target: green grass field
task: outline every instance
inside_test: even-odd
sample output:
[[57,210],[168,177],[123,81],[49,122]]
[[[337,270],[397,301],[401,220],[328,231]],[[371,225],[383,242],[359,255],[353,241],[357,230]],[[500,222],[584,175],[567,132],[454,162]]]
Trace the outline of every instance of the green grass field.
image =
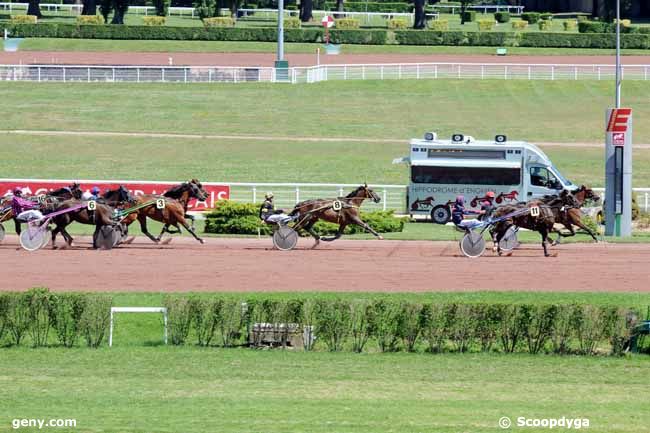
[[163,347],[115,348],[109,349],[10,349],[2,351],[0,384],[4,393],[0,431],[10,431],[13,418],[75,418],[78,428],[69,431],[100,432],[305,432],[450,432],[469,431],[477,433],[502,431],[497,424],[500,417],[557,418],[589,418],[592,432],[644,433],[650,420],[643,395],[647,390],[648,358],[639,356],[628,359],[537,356],[374,354],[368,355],[208,349]]
[[[265,136],[270,140],[77,136],[32,136],[0,134],[0,169],[5,177],[33,178],[178,179],[195,176],[206,180],[240,182],[360,182],[406,184],[407,167],[391,164],[392,159],[406,154],[408,140],[432,129],[444,137],[459,131],[483,140],[503,132],[513,139],[523,139],[533,142],[602,142],[604,110],[610,103],[612,90],[609,82],[442,81],[371,81],[367,82],[330,82],[313,85],[280,86],[276,85],[58,84],[0,83],[0,92],[13,103],[0,106],[3,129],[208,134]],[[562,172],[575,182],[598,186],[604,185],[601,148],[547,147],[548,154]],[[624,83],[624,102],[635,109],[635,143],[650,143],[650,125],[642,120],[650,115],[646,101],[650,94],[650,87],[641,82]],[[635,187],[650,185],[650,152],[646,149],[635,150]],[[350,137],[366,139],[392,139],[395,143],[340,141],[336,142],[288,141],[272,137]],[[332,103],[322,103],[322,94],[328,94]]]
[[[264,53],[275,53],[277,49],[277,44],[269,42],[188,41],[137,40],[66,39],[62,38],[28,38],[21,43],[19,49],[23,51],[98,51],[121,52],[204,52],[229,53],[233,52]],[[412,46],[385,45],[342,45],[341,54],[410,54],[431,55],[438,54],[471,55],[477,54],[490,55],[495,55],[496,51],[495,47]],[[548,55],[559,56],[612,55],[612,50],[602,49],[547,48],[510,47],[507,54],[511,56],[530,55],[539,56]],[[323,53],[325,48],[321,44],[299,43],[285,43],[285,50],[286,54],[315,54],[319,47]],[[622,50],[623,55],[648,55],[648,50],[627,50]],[[0,40],[0,48],[4,42]]]

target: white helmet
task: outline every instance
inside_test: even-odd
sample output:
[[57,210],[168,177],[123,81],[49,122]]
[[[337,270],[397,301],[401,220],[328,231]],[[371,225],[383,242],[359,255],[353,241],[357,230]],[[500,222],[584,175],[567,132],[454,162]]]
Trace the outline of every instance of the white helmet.
[[271,199],[275,197],[274,196],[272,192],[268,192],[265,194],[265,198],[267,199]]

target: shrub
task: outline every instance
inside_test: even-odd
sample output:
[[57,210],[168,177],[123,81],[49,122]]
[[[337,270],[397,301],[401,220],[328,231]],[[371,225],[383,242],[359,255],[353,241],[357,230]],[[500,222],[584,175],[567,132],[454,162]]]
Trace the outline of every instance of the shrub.
[[483,352],[489,352],[497,340],[499,325],[502,315],[503,306],[498,304],[478,304],[473,307],[473,311],[476,317],[476,336]]
[[400,310],[397,319],[397,336],[402,339],[403,345],[408,352],[414,352],[416,344],[420,336],[422,329],[422,314],[423,306],[418,303],[403,302],[400,306]]
[[467,351],[473,342],[476,332],[477,320],[473,310],[473,306],[468,304],[449,304],[446,311],[447,317],[447,321],[449,328],[450,338],[457,351],[463,353]]
[[528,314],[528,309],[520,305],[507,305],[502,307],[501,311],[502,311],[501,323],[498,332],[499,339],[501,342],[504,352],[513,354],[521,342],[526,336],[526,327],[529,319]]
[[167,308],[168,316],[168,324],[169,336],[172,344],[177,345],[181,345],[185,343],[189,334],[190,328],[192,321],[192,304],[187,297],[180,295],[169,295],[164,298],[163,305]]
[[472,22],[476,21],[476,12],[474,11],[466,11],[462,13],[462,20],[465,22]]
[[444,305],[435,303],[424,304],[421,313],[422,335],[428,343],[428,351],[432,353],[442,352],[444,348],[444,344],[448,326],[446,319],[445,309]]
[[563,27],[565,31],[574,31],[577,29],[578,25],[578,21],[574,20],[565,20],[563,23]]
[[19,346],[25,334],[28,330],[30,326],[30,322],[29,299],[26,293],[16,293],[10,295],[7,307],[6,323],[9,330],[12,343]]
[[370,318],[372,314],[371,305],[368,301],[362,300],[356,300],[351,302],[350,307],[350,315],[352,343],[352,348],[353,352],[360,353],[362,352],[370,336],[371,329],[370,322]]
[[521,18],[522,20],[527,22],[530,24],[534,24],[538,22],[541,14],[536,12],[527,12],[521,14]]
[[335,20],[335,28],[344,30],[347,29],[358,29],[360,26],[360,22],[358,19],[348,18],[341,18]]
[[233,347],[235,340],[239,338],[241,331],[241,327],[245,319],[242,304],[237,299],[230,298],[221,301],[221,314],[217,316],[218,320],[217,323],[221,338],[221,342],[224,347]]
[[550,338],[555,325],[555,322],[558,311],[556,305],[538,305],[534,306],[522,306],[527,310],[527,314],[529,318],[526,328],[526,337],[528,345],[528,349],[531,354],[536,354],[543,350],[547,342]]
[[264,234],[270,234],[272,227],[262,222],[259,218],[259,209],[257,205],[248,203],[240,203],[227,200],[220,200],[216,202],[213,210],[206,214],[205,233],[212,233],[235,234],[257,234],[259,229]]
[[301,28],[301,22],[299,18],[293,17],[289,17],[284,19],[284,28],[294,28],[298,29]]
[[[386,12],[407,13],[412,12],[413,5],[406,2],[396,2],[345,2],[345,10],[348,12]],[[325,4],[326,10],[334,10],[337,4],[333,2],[326,2]]]
[[497,12],[493,15],[495,15],[495,20],[499,23],[505,23],[509,22],[511,17],[509,12]]
[[597,345],[603,336],[605,331],[605,317],[601,308],[590,305],[584,305],[575,315],[575,321],[576,333],[581,353],[589,355],[594,353]]
[[387,28],[392,29],[405,29],[409,27],[408,22],[404,19],[391,19],[387,20]]
[[31,15],[12,15],[11,18],[11,24],[36,24],[38,19],[37,16]]
[[551,334],[551,340],[554,354],[566,354],[570,352],[571,348],[571,341],[575,336],[576,323],[580,312],[581,306],[573,304],[575,305],[558,305],[556,317]]
[[1,344],[4,336],[9,327],[8,317],[11,299],[10,298],[12,295],[8,293],[0,293],[0,344]]
[[432,20],[428,21],[428,26],[431,30],[438,31],[448,31],[449,29],[449,21],[444,19],[440,19],[436,20]]
[[77,342],[81,329],[81,320],[86,302],[86,296],[78,293],[60,293],[53,297],[51,304],[52,325],[55,330],[59,344],[65,347],[73,347]]
[[212,17],[208,18],[204,18],[203,23],[206,28],[217,27],[234,27],[236,21],[231,17]]
[[543,31],[547,31],[552,29],[552,21],[550,20],[539,20],[538,23],[539,30]]
[[[631,23],[632,24],[630,19],[622,19],[621,21],[620,19],[621,27],[631,27]],[[615,18],[613,21],[614,26],[615,24],[616,26],[617,21]]]
[[350,331],[351,312],[347,302],[340,300],[322,300],[317,302],[316,306],[317,310],[316,335],[324,341],[329,351],[335,352],[342,350],[343,344]]
[[480,31],[489,31],[493,30],[495,26],[495,22],[492,20],[478,20],[477,23],[479,32]]
[[609,307],[604,310],[605,320],[605,328],[604,335],[609,341],[611,349],[610,354],[616,356],[623,356],[628,347],[634,327],[637,325],[637,314],[627,309],[616,307]]
[[528,22],[523,20],[514,20],[516,21],[512,21],[512,28],[515,30],[525,30],[527,27],[528,26]]
[[48,336],[51,325],[50,316],[50,308],[51,296],[48,289],[44,288],[33,288],[26,292],[27,301],[29,306],[29,325],[28,329],[30,334],[33,347],[42,347],[47,344]]
[[541,13],[539,17],[540,20],[551,20],[553,19],[553,15],[554,14],[546,12],[548,13]]
[[216,332],[223,304],[222,299],[210,299],[203,297],[194,296],[189,299],[189,306],[190,322],[195,331],[198,345],[203,346],[209,346],[213,339]]
[[165,25],[166,20],[166,16],[144,16],[143,19],[143,24],[146,26],[161,26]]
[[100,346],[107,331],[110,323],[110,312],[112,304],[112,297],[107,295],[99,295],[94,294],[86,296],[85,306],[80,319],[80,325],[81,331],[85,338],[87,345],[92,348],[96,348]]
[[385,352],[392,352],[397,351],[399,342],[398,321],[400,310],[400,305],[393,301],[381,299],[373,302],[369,321],[372,336],[376,339],[380,351]]
[[99,15],[81,15],[77,16],[76,21],[78,25],[100,25],[104,24],[104,20],[103,16]]

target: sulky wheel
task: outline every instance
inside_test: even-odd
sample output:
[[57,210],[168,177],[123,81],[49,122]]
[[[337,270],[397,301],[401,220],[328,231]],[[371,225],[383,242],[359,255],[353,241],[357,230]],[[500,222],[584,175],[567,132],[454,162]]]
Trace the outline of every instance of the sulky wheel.
[[273,234],[273,243],[276,248],[280,250],[285,251],[292,250],[296,246],[298,239],[298,235],[297,231],[290,227],[286,226],[280,226]]
[[450,221],[451,217],[451,212],[449,206],[445,205],[437,205],[432,209],[431,214],[432,221],[437,224],[441,224],[442,225],[446,224]]
[[95,235],[95,244],[97,248],[104,250],[109,250],[113,248],[115,240],[115,231],[112,225],[106,225],[101,227],[97,231]]
[[483,253],[485,249],[486,245],[485,240],[480,233],[474,232],[467,232],[463,237],[460,242],[460,248],[463,254],[467,257],[473,258],[480,257]]
[[48,233],[46,229],[34,224],[28,224],[25,230],[22,231],[20,235],[20,243],[23,248],[28,251],[35,251],[41,248],[46,242]]
[[506,231],[503,237],[499,242],[499,246],[502,251],[508,252],[513,250],[519,246],[517,235],[517,230],[514,226],[510,226]]
[[0,242],[2,242],[4,240],[5,236],[5,230],[2,224],[0,224]]

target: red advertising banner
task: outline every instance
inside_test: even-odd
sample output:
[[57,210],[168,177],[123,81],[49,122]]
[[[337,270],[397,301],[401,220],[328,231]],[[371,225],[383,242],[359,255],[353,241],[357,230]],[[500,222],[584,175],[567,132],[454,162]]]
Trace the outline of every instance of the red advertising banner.
[[[156,194],[162,194],[167,190],[181,182],[158,182],[136,181],[93,181],[81,180],[77,182],[83,191],[88,191],[95,186],[99,187],[103,193],[105,190],[118,188],[120,185],[124,185],[133,195]],[[15,188],[19,188],[23,189],[23,193],[30,195],[39,195],[71,184],[75,181],[51,180],[40,180],[0,179],[0,197],[12,192]],[[208,194],[208,199],[202,203],[196,200],[189,201],[188,210],[193,211],[204,211],[214,207],[216,200],[229,199],[230,195],[230,188],[228,185],[209,183],[203,183],[203,188]]]

